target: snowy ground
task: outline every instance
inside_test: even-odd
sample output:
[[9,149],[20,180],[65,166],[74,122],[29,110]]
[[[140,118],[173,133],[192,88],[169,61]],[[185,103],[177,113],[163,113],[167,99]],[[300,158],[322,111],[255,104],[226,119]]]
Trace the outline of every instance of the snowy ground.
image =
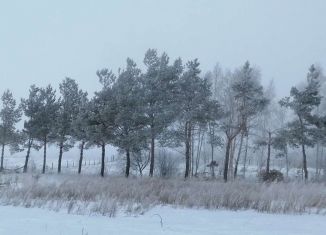
[[[325,216],[317,215],[288,215],[266,214],[249,211],[244,211],[236,212],[219,210],[215,211],[188,209],[175,209],[167,207],[156,207],[145,214],[137,217],[119,215],[115,218],[111,218],[98,216],[90,216],[72,215],[61,212],[54,212],[41,209],[6,206],[0,206],[0,235],[7,235],[19,234],[30,235],[113,235],[117,234],[122,235],[170,234],[209,235],[314,235],[325,235],[326,227]],[[163,218],[163,222],[162,228],[159,215]]]

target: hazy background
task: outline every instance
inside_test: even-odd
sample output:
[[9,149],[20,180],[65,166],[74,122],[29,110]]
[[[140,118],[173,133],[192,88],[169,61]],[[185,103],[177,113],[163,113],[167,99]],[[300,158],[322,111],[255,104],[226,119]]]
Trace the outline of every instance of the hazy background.
[[155,0],[77,1],[40,1],[12,1],[0,1],[0,92],[7,88],[11,89],[17,97],[26,96],[30,85],[34,83],[41,86],[51,83],[55,86],[66,76],[74,78],[91,93],[99,87],[95,71],[103,67],[108,67],[114,70],[125,64],[126,57],[132,57],[140,66],[145,52],[149,48],[156,48],[160,51],[166,51],[172,59],[180,55],[185,60],[199,57],[203,72],[213,68],[217,61],[224,67],[233,68],[242,64],[248,59],[262,70],[263,81],[266,85],[270,79],[274,79],[278,96],[287,95],[291,86],[304,79],[310,64],[317,63],[322,66],[326,64],[326,0],[296,0],[250,1],[240,0],[236,1],[194,0]]

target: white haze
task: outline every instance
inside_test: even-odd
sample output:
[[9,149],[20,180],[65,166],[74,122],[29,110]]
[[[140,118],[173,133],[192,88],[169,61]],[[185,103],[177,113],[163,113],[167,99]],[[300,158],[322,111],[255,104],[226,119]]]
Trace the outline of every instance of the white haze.
[[291,86],[303,80],[311,63],[319,63],[322,67],[326,62],[326,33],[325,29],[326,15],[326,2],[322,0],[287,0],[263,1],[259,0],[237,1],[186,0],[166,0],[152,1],[148,0],[94,1],[44,1],[40,0],[22,1],[2,1],[0,5],[0,94],[7,88],[11,89],[16,97],[27,96],[28,88],[32,83],[43,86],[51,83],[57,87],[58,83],[67,76],[77,79],[82,87],[92,93],[99,87],[95,73],[98,68],[107,67],[114,69],[124,65],[126,57],[131,57],[140,65],[147,48],[156,48],[160,51],[165,51],[173,58],[180,56],[185,60],[198,57],[204,72],[212,68],[217,61],[225,68],[232,68],[242,65],[247,58],[261,69],[264,84],[268,84],[270,79],[274,79],[278,97],[287,95]]

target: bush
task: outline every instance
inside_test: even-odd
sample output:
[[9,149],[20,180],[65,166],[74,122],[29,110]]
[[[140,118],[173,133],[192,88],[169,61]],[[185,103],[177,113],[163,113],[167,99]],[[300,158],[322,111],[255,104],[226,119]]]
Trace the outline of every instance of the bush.
[[263,169],[260,173],[259,171],[258,177],[261,181],[266,182],[280,182],[284,180],[284,178],[283,173],[279,171],[274,169],[275,170],[269,170],[271,171],[267,172],[264,170]]
[[160,177],[165,178],[169,178],[177,175],[178,171],[176,158],[172,155],[163,150],[159,154],[156,162],[156,166]]

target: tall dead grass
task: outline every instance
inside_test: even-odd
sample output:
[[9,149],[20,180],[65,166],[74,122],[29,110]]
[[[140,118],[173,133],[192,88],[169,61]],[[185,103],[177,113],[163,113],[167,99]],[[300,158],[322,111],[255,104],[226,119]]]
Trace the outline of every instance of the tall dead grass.
[[300,182],[266,184],[253,182],[239,181],[228,183],[217,181],[171,179],[147,178],[130,178],[114,177],[100,178],[95,176],[53,175],[38,176],[26,175],[14,176],[14,183],[6,185],[0,188],[0,203],[28,207],[44,207],[56,210],[67,209],[69,213],[90,214],[97,214],[114,216],[120,208],[129,213],[142,213],[152,206],[161,205],[169,205],[177,207],[239,210],[250,209],[271,213],[315,213],[326,214],[326,185],[319,183],[298,183]]

